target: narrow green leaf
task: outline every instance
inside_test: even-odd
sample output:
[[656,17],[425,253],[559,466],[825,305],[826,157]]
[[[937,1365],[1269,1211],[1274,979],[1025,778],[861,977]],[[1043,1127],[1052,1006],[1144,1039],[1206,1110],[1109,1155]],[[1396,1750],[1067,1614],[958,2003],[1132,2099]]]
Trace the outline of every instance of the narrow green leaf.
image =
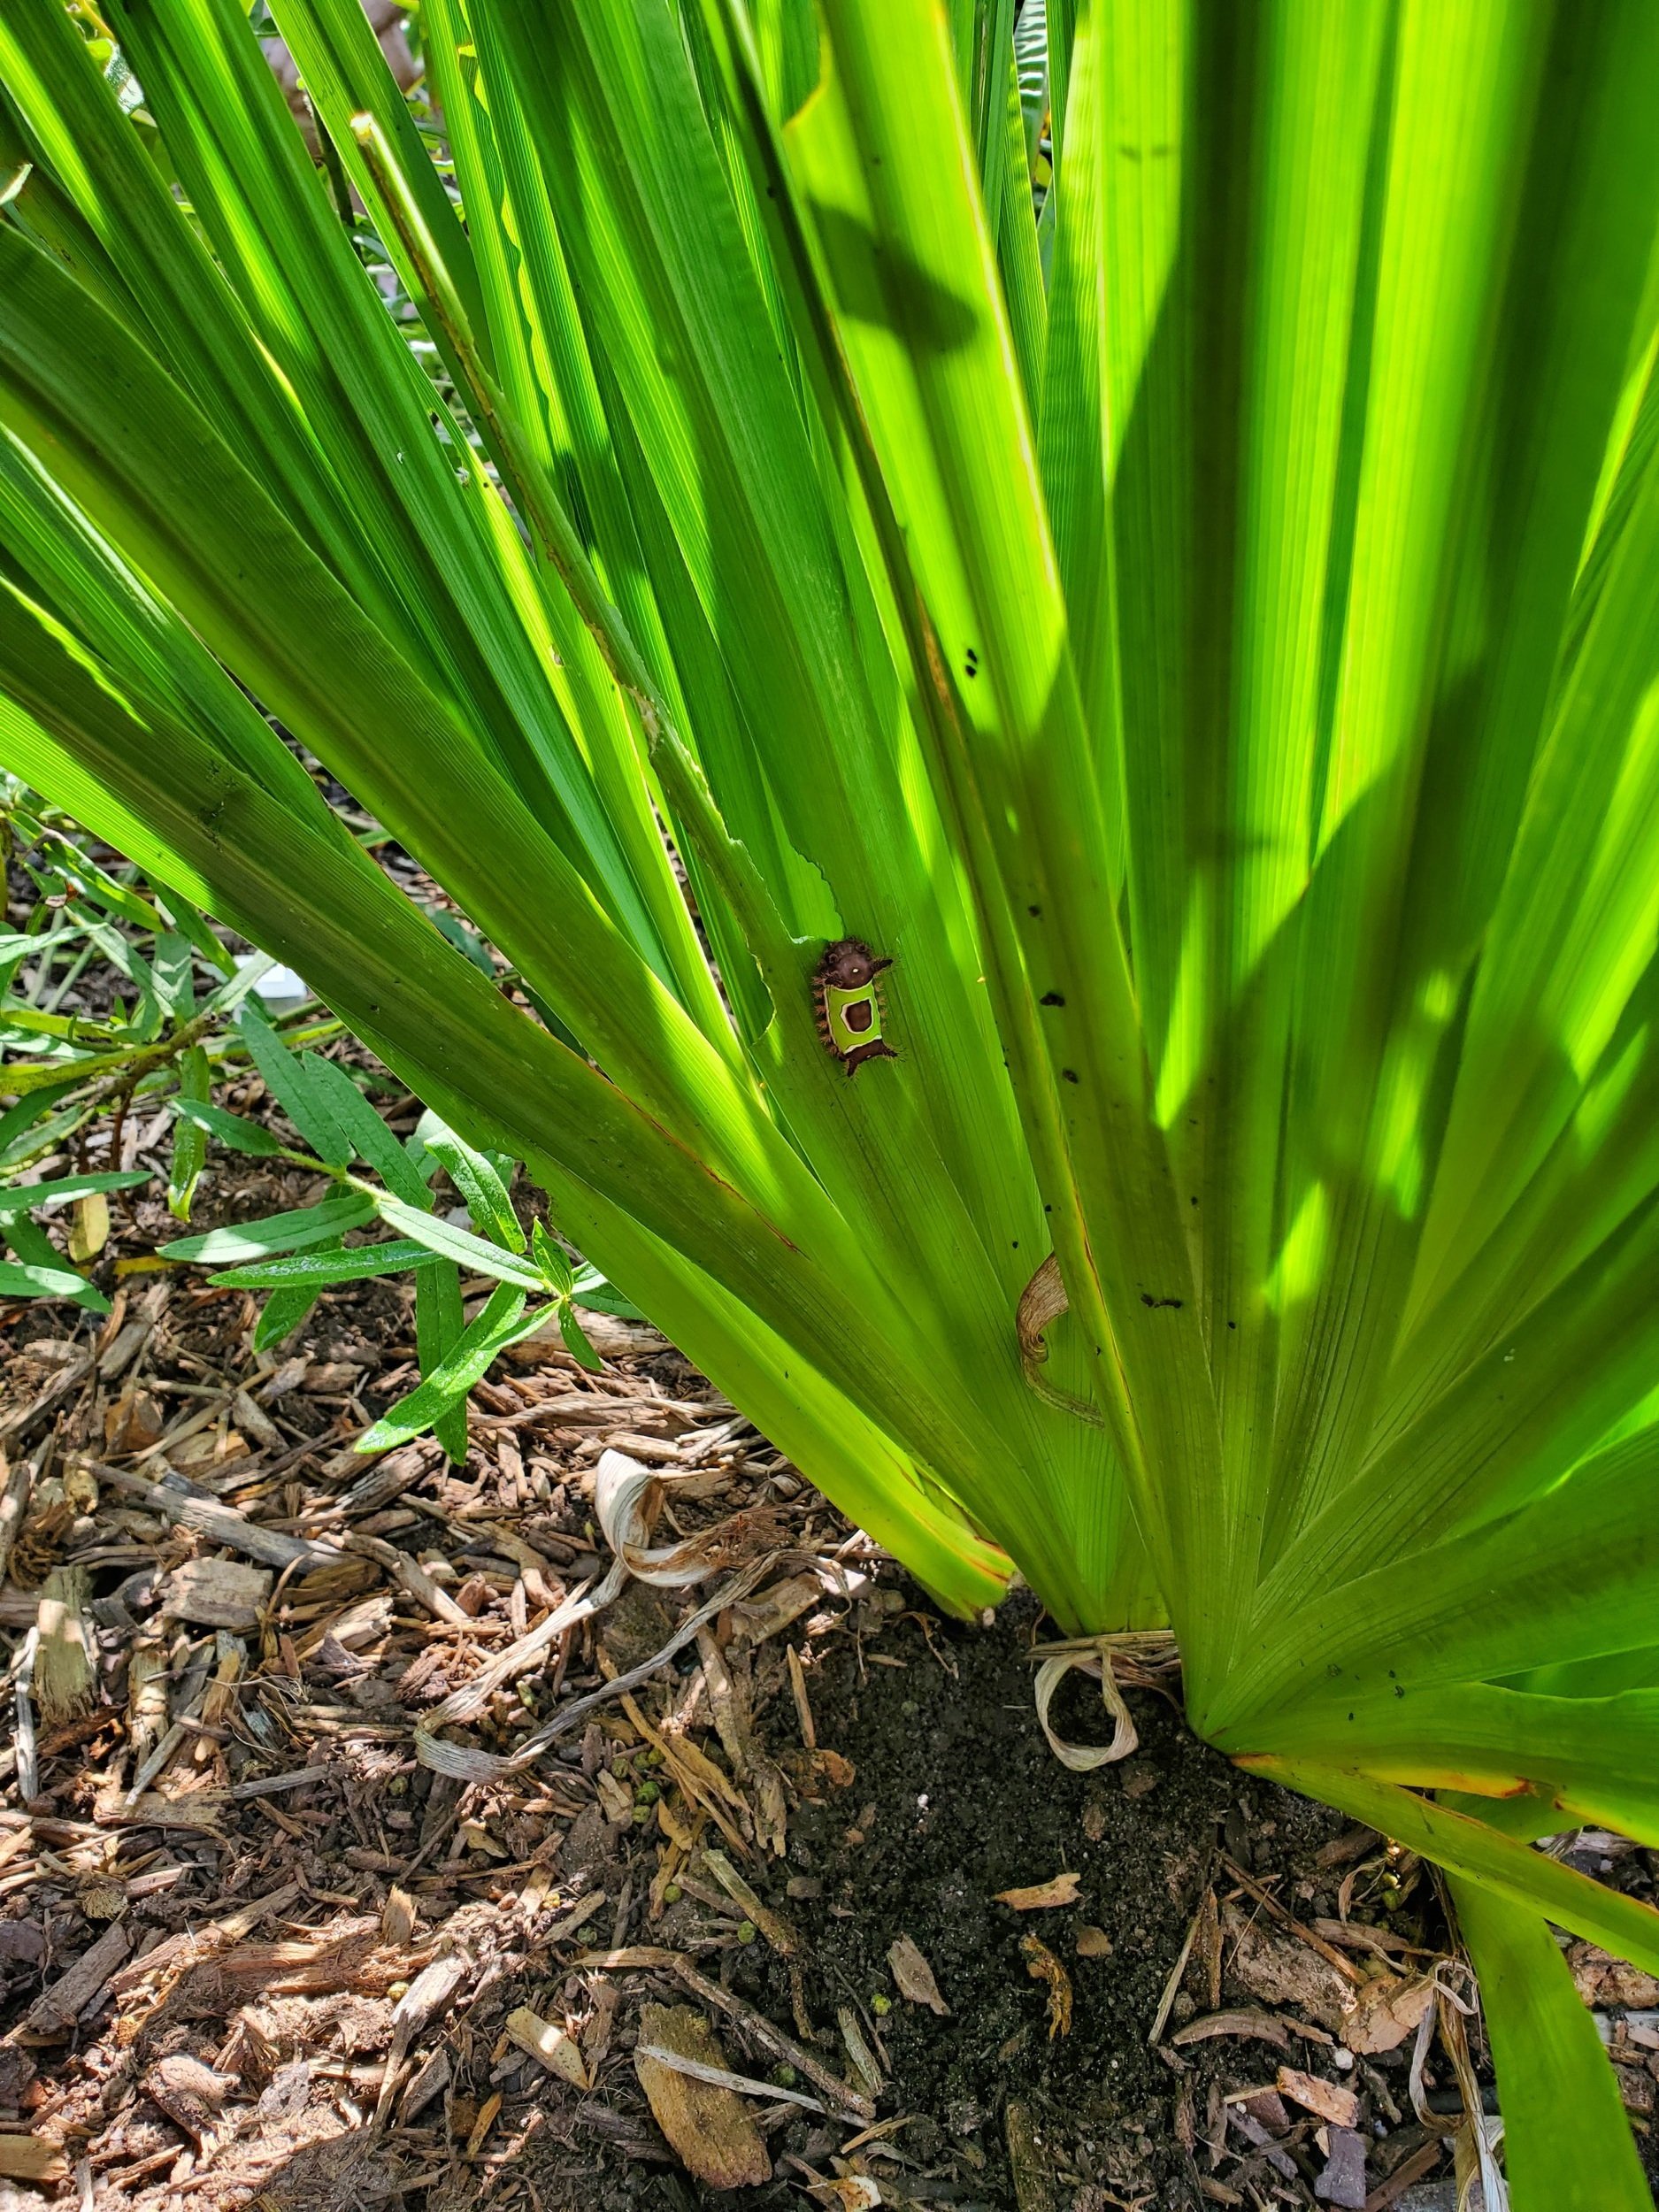
[[0,1295],[44,1299],[68,1298],[93,1311],[107,1313],[111,1310],[108,1299],[73,1271],[62,1268],[0,1260]]
[[425,1210],[431,1202],[426,1186],[404,1148],[342,1068],[310,1051],[303,1056],[303,1065],[313,1089],[313,1096],[326,1108],[342,1138],[403,1202]]
[[252,1348],[257,1352],[274,1348],[293,1333],[311,1312],[323,1286],[320,1283],[310,1287],[303,1284],[273,1289],[265,1302],[253,1332]]
[[[166,1198],[169,1211],[180,1221],[188,1221],[197,1181],[206,1162],[207,1131],[191,1116],[180,1114],[175,1125]],[[179,1097],[198,1105],[208,1099],[211,1079],[206,1050],[200,1044],[190,1047],[180,1058],[179,1071]]]
[[137,1169],[129,1171],[96,1172],[57,1178],[45,1182],[0,1187],[0,1224],[19,1215],[41,1212],[84,1194],[136,1187],[150,1179],[147,1170]]
[[238,1028],[265,1082],[291,1122],[322,1160],[335,1167],[349,1167],[353,1149],[338,1125],[327,1091],[317,1082],[306,1063],[306,1056],[291,1053],[250,997],[242,1002],[237,1018]]
[[281,1290],[305,1285],[314,1293],[333,1283],[366,1279],[420,1266],[429,1256],[424,1246],[399,1240],[337,1250],[298,1251],[257,1264],[239,1265],[215,1278],[217,1283],[227,1287]]
[[152,963],[156,992],[165,1012],[173,1022],[188,1022],[196,1010],[193,967],[194,946],[183,932],[171,931],[161,933],[156,942]]
[[1510,1902],[1479,1883],[1458,1878],[1451,1886],[1460,1928],[1479,1976],[1481,2006],[1492,2047],[1504,2122],[1504,2169],[1515,2212],[1648,2212],[1653,2200],[1609,2058],[1544,1916]]
[[539,1328],[544,1317],[538,1310],[526,1317],[524,1293],[504,1284],[494,1293],[440,1365],[418,1386],[357,1439],[355,1448],[362,1452],[388,1449],[426,1431],[458,1402],[484,1375],[503,1349]]
[[549,1286],[557,1293],[568,1296],[574,1292],[576,1277],[564,1251],[540,1220],[532,1224],[531,1246],[534,1257]]
[[265,1157],[282,1156],[287,1149],[265,1126],[217,1106],[206,1098],[189,1097],[180,1094],[169,1102],[176,1113],[230,1148],[249,1155]]
[[582,1368],[592,1372],[603,1372],[604,1363],[584,1333],[571,1302],[560,1301],[557,1309],[558,1327],[566,1348]]
[[388,1225],[434,1252],[472,1271],[489,1275],[533,1293],[546,1288],[538,1269],[496,1245],[407,1204],[388,1194],[376,1200],[376,1210]]
[[196,1237],[174,1240],[157,1248],[162,1256],[172,1261],[216,1264],[252,1260],[269,1254],[300,1251],[336,1240],[343,1231],[364,1225],[375,1217],[375,1202],[369,1194],[353,1194],[242,1225],[219,1229]]
[[426,1150],[443,1165],[462,1198],[478,1231],[512,1252],[524,1252],[527,1241],[515,1215],[506,1187],[490,1162],[441,1122],[430,1115],[423,1122],[420,1133]]
[[[234,956],[212,931],[205,917],[188,898],[163,885],[159,887],[159,896],[176,929],[196,952],[229,983],[237,979],[239,974]],[[218,992],[209,1002],[213,1003]]]
[[[466,1325],[458,1269],[454,1262],[426,1256],[416,1271],[416,1314],[418,1360],[424,1379],[438,1370],[464,1334]],[[436,1417],[433,1428],[449,1459],[457,1466],[465,1464],[468,1446],[468,1412],[464,1400]]]

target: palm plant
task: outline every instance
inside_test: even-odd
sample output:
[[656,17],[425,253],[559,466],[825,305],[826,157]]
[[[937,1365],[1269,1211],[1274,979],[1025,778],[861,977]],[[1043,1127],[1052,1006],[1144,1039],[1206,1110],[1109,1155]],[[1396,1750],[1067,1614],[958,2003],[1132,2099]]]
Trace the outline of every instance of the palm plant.
[[[1194,1727],[1237,1758],[1378,1824],[1448,1870],[1486,1990],[1518,2206],[1646,2204],[1614,2090],[1547,1921],[1659,1969],[1659,1916],[1530,1848],[1531,1838],[1593,1819],[1659,1846],[1659,1429],[1652,1306],[1659,1284],[1659,698],[1658,18],[1640,3],[1064,0],[1016,69],[1010,0],[424,0],[419,22],[449,159],[403,100],[353,0],[272,0],[326,134],[316,169],[235,0],[108,0],[79,27],[58,0],[0,10],[7,182],[0,261],[0,757],[167,884],[291,964],[449,1122],[533,1164],[568,1236],[952,1609],[994,1603],[1016,1565],[1070,1637],[1171,1625]],[[505,955],[518,988],[497,990],[398,892],[327,806],[282,731],[328,766]],[[382,259],[418,308],[430,374],[384,306]]]

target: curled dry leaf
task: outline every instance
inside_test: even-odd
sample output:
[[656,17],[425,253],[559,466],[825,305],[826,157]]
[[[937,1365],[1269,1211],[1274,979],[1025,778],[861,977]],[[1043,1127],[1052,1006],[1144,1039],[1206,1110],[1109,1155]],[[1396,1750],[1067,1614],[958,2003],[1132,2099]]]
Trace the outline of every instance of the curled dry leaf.
[[1021,1295],[1016,1313],[1016,1333],[1026,1383],[1041,1400],[1096,1428],[1103,1425],[1103,1417],[1098,1406],[1049,1382],[1041,1371],[1050,1355],[1044,1332],[1069,1311],[1069,1302],[1056,1256],[1051,1254],[1032,1277]]
[[611,1448],[602,1454],[595,1476],[595,1507],[603,1532],[614,1554],[639,1580],[661,1587],[688,1588],[777,1543],[776,1517],[764,1512],[741,1512],[668,1547],[651,1548],[649,1531],[665,1487],[663,1469],[646,1466],[620,1450]]
[[933,1970],[918,1946],[908,1934],[901,1934],[888,1948],[887,1960],[901,1995],[910,2001],[926,2006],[941,2017],[949,2016],[950,2009],[940,1993]]
[[[1063,1650],[1041,1661],[1033,1689],[1041,1728],[1052,1753],[1071,1771],[1087,1771],[1125,1758],[1139,1747],[1139,1737],[1129,1709],[1115,1681],[1111,1652],[1103,1640]],[[1048,1718],[1053,1699],[1063,1679],[1074,1670],[1099,1676],[1103,1702],[1113,1721],[1113,1736],[1105,1746],[1083,1746],[1068,1743],[1058,1735]]]
[[1017,1911],[1028,1911],[1069,1906],[1078,1902],[1080,1877],[1075,1872],[1064,1871],[1041,1885],[1013,1888],[995,1893],[995,1901]]
[[1070,2033],[1072,2011],[1072,1987],[1068,1973],[1057,1957],[1033,1933],[1021,1938],[1021,1950],[1026,1960],[1028,1975],[1047,1984],[1048,2032],[1050,2039]]

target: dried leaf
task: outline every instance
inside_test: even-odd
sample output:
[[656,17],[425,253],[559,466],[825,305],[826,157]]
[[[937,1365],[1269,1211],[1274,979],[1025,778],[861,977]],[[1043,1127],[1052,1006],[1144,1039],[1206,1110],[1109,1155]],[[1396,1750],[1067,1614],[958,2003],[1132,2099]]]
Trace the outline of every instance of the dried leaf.
[[1028,1975],[1048,1985],[1048,2020],[1049,2039],[1070,2033],[1072,2010],[1072,1988],[1068,1973],[1057,1957],[1033,1934],[1028,1934],[1021,1939],[1021,1951],[1026,1959]]
[[588,2070],[578,2042],[560,2024],[543,2019],[528,2008],[519,2008],[507,2016],[505,2032],[513,2044],[580,2090],[586,2091],[590,2086]]
[[1013,1888],[996,1893],[996,1901],[1017,1911],[1028,1911],[1069,1906],[1078,1901],[1080,1878],[1076,1872],[1065,1871],[1041,1885]]
[[1362,2055],[1374,2055],[1395,2049],[1416,2030],[1434,2001],[1433,1983],[1426,1979],[1409,1980],[1385,1974],[1364,1985],[1358,1992],[1353,2014],[1341,2024],[1341,2038],[1349,2049]]
[[791,1956],[801,1948],[801,1938],[789,1922],[767,1906],[722,1852],[706,1847],[702,1855],[703,1865],[780,1955]]
[[1112,1943],[1103,1930],[1091,1924],[1083,1924],[1077,1932],[1076,1948],[1079,1956],[1086,1958],[1097,1958],[1111,1955],[1113,1949]]
[[901,1934],[888,1948],[887,1958],[901,1995],[912,2003],[925,2005],[941,2017],[949,2016],[949,2008],[940,1993],[932,1968],[917,1945],[908,1934]]
[[[747,2106],[734,2091],[680,2073],[662,2061],[635,2052],[635,2071],[657,2124],[679,2158],[690,2172],[711,2189],[727,2189],[757,2185],[771,2178],[772,2162]],[[703,2065],[730,2070],[725,2053],[701,2013],[691,2007],[642,2006],[639,2039]]]
[[107,1197],[101,1192],[85,1194],[75,1202],[67,1240],[68,1256],[77,1267],[95,1259],[108,1242],[111,1221]]
[[1606,2009],[1650,2009],[1659,2007],[1659,1979],[1587,1942],[1574,1943],[1566,1955],[1579,1994],[1587,2006]]

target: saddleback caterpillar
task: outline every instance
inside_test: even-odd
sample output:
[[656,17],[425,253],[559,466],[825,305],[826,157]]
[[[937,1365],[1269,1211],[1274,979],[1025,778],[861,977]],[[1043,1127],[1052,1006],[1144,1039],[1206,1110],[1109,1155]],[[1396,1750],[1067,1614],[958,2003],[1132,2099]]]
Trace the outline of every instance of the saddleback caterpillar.
[[890,956],[876,956],[863,941],[849,938],[827,945],[814,974],[819,1031],[827,1049],[844,1064],[849,1079],[865,1060],[898,1056],[883,1039],[883,1010],[877,979],[880,972],[894,964]]

